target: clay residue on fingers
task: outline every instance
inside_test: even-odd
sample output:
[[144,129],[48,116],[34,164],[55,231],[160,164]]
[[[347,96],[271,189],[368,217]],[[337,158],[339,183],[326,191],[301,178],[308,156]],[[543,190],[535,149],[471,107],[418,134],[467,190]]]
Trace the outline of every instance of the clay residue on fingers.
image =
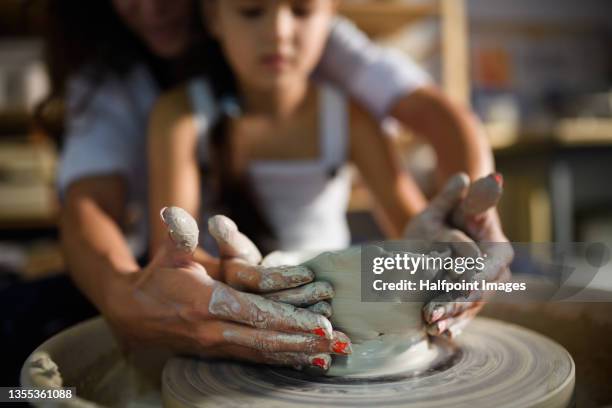
[[319,301],[330,299],[334,296],[334,290],[330,283],[317,281],[297,288],[284,290],[264,295],[268,299],[298,306],[310,305]]
[[460,296],[459,294],[452,292],[444,294],[426,304],[423,309],[423,314],[424,318],[427,323],[434,323],[440,320],[456,316],[472,308],[483,299],[483,291],[474,291],[465,296]]
[[160,212],[160,216],[162,220],[167,226],[168,232],[177,249],[191,254],[197,248],[199,235],[199,230],[195,219],[186,211],[178,207],[164,207]]
[[331,306],[328,302],[324,301],[320,301],[306,308],[314,313],[320,314],[328,318],[332,317],[333,311]]
[[309,367],[315,367],[324,370],[329,369],[332,360],[330,355],[321,353],[311,355],[306,353],[282,352],[278,353],[261,353],[266,363],[292,367],[299,370]]
[[477,304],[467,309],[461,314],[454,317],[449,317],[438,321],[427,326],[427,334],[434,336],[438,336],[444,334],[449,338],[453,338],[460,334],[461,332],[469,323],[473,319],[480,309]]
[[256,265],[261,261],[262,257],[260,252],[252,241],[239,231],[237,225],[229,218],[222,215],[217,215],[210,218],[208,222],[208,228],[210,233],[215,239],[220,247],[221,254],[225,257],[236,257],[241,259],[250,264]]
[[313,335],[297,333],[284,333],[267,330],[245,329],[237,326],[237,328],[224,330],[222,334],[224,339],[229,343],[267,352],[304,352],[309,354],[325,352],[329,352],[346,355],[352,352],[350,341],[346,335],[340,332],[334,332],[332,340],[325,339]]
[[292,288],[314,281],[314,273],[304,266],[299,265],[297,266],[284,266],[268,267],[260,266],[257,268],[260,273],[261,279],[259,283],[259,289],[264,292],[275,290]]
[[270,336],[266,335],[259,336],[256,334],[245,335],[237,330],[228,329],[223,331],[223,338],[230,343],[268,352],[304,352],[310,354],[320,351],[320,342],[321,338],[310,335],[302,334],[274,333]]
[[258,328],[263,328],[287,332],[295,332],[314,333],[326,338],[332,339],[332,327],[330,322],[323,316],[315,314],[305,309],[297,308],[291,305],[266,299],[260,296],[236,291],[223,284],[218,284],[213,291],[209,306],[209,312],[214,316],[228,320],[243,323]]
[[467,215],[474,215],[482,213],[491,208],[496,206],[503,192],[501,173],[493,173],[488,176],[475,181],[475,182],[470,185],[467,195],[461,205],[461,210]]
[[475,278],[479,279],[483,279],[487,281],[497,281],[499,277],[507,268],[510,263],[511,263],[514,256],[514,250],[509,242],[484,242],[480,244],[482,251],[488,255],[484,262],[484,269],[480,272],[476,274]]

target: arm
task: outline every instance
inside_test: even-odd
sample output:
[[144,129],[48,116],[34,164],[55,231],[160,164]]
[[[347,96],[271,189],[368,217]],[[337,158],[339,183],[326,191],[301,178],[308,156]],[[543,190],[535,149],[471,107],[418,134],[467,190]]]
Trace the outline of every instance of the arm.
[[[199,213],[200,205],[200,177],[197,159],[197,131],[191,113],[191,105],[184,88],[180,87],[160,97],[152,113],[149,129],[148,146],[149,180],[149,207],[151,235],[150,242],[150,253],[155,253],[164,239],[166,232],[164,227],[159,222],[159,211],[165,206],[177,206],[184,209],[193,216]],[[198,248],[193,257],[204,266],[210,275],[216,279],[220,279],[219,273],[219,260],[206,252],[202,248]]]
[[[144,269],[138,266],[121,230],[129,188],[129,175],[133,174],[131,166],[143,151],[134,121],[138,121],[122,103],[121,93],[97,94],[84,113],[72,111],[67,124],[70,131],[60,170],[60,186],[64,194],[64,204],[60,225],[61,238],[71,275],[81,289],[100,310],[125,345],[139,347],[155,345],[203,355],[222,356],[293,366],[313,365],[324,369],[329,366],[329,352],[337,348],[338,341],[347,344],[346,336],[332,331],[327,318],[304,310],[297,313],[292,306],[237,291],[210,277],[200,264],[191,260],[176,266],[172,261],[179,258],[177,252],[182,251],[167,233],[152,261]],[[245,285],[251,284],[262,291],[272,291],[294,286],[312,280],[312,273],[282,273],[273,270],[255,271]],[[221,253],[226,246],[235,250],[226,255],[231,257],[243,244],[237,231],[229,231],[225,222],[218,227],[222,240]],[[253,318],[258,307],[265,307],[268,312],[265,322]],[[225,302],[239,302],[243,307],[238,312],[224,313],[228,309]],[[325,339],[307,334],[324,327]],[[278,331],[301,334],[280,335]],[[259,282],[273,283],[260,288]],[[100,87],[107,93],[111,87]]]
[[60,221],[61,242],[71,276],[77,285],[104,315],[109,313],[110,306],[120,301],[117,290],[123,280],[130,277],[139,267],[129,247],[119,226],[124,215],[126,188],[123,179],[119,176],[99,176],[86,178],[73,183],[68,190]]
[[352,24],[344,19],[338,19],[333,28],[320,65],[316,74],[337,84],[351,95],[375,117],[380,119],[390,115],[422,137],[433,146],[438,157],[437,177],[439,185],[453,174],[459,171],[467,172],[471,179],[475,179],[493,171],[492,154],[479,122],[471,112],[451,102],[433,84],[427,73],[412,60],[400,52],[376,45]]
[[402,97],[391,107],[390,114],[431,144],[435,151],[438,159],[436,174],[439,186],[452,175],[458,172],[466,172],[473,180],[493,172],[494,168],[492,153],[480,123],[476,117],[468,110],[452,102],[437,89],[433,86],[424,86]]
[[351,132],[350,155],[351,159],[357,167],[376,201],[375,214],[389,238],[400,238],[411,218],[425,209],[426,201],[421,191],[412,178],[401,169],[398,158],[391,140],[382,133],[379,126],[368,114],[353,104],[350,113]]
[[[495,281],[509,278],[507,266],[512,258],[511,248],[507,245],[481,243],[480,248],[462,231],[450,228],[446,222],[455,209],[456,220],[465,231],[480,239],[484,239],[483,234],[493,242],[502,242],[507,241],[493,220],[495,214],[492,208],[501,193],[501,180],[494,176],[479,180],[473,187],[486,185],[487,190],[495,190],[491,195],[494,200],[484,200],[474,214],[458,211],[472,201],[469,193],[465,203],[461,201],[467,190],[469,182],[465,174],[452,177],[434,199],[425,207],[425,200],[416,186],[403,174],[397,163],[390,140],[379,134],[379,130],[365,112],[354,107],[351,112],[351,156],[380,206],[385,217],[391,227],[392,238],[421,239],[433,242],[443,242],[450,243],[456,253],[477,257],[481,250],[488,255],[485,270],[479,278]],[[427,304],[424,310],[424,318],[429,325],[427,330],[433,335],[457,335],[482,306],[480,293],[473,293],[470,298],[457,301],[451,296],[443,296]],[[419,214],[413,217],[415,209],[414,202],[419,202]],[[480,188],[472,188],[470,192],[479,194]]]
[[71,276],[75,283],[103,314],[108,314],[120,282],[140,269],[121,229],[124,220],[129,187],[129,175],[134,173],[134,167],[139,150],[139,139],[133,136],[137,127],[137,119],[127,94],[129,87],[119,79],[109,76],[100,84],[95,84],[85,75],[77,75],[69,81],[67,88],[67,107],[65,144],[58,170],[58,187],[63,198],[63,203],[59,227],[61,242]]
[[[81,180],[70,185],[60,224],[63,247],[72,276],[82,291],[94,302],[128,347],[145,347],[155,343],[179,351],[214,357],[236,358],[250,361],[298,367],[310,366],[326,370],[331,362],[330,355],[341,347],[343,354],[350,353],[350,341],[343,333],[332,331],[330,322],[325,317],[281,303],[237,291],[209,277],[200,264],[188,259],[179,265],[173,264],[177,252],[184,251],[167,236],[155,258],[145,269],[139,269],[117,224],[123,215],[125,188],[120,176],[100,176]],[[254,320],[258,307],[267,310],[266,321]],[[228,303],[241,305],[238,311],[228,307]],[[321,338],[307,333],[322,331]]]

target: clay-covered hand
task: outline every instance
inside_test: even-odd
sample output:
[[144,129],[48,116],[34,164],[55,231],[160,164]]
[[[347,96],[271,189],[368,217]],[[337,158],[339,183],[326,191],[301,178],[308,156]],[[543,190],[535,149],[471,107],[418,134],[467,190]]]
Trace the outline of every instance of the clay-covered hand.
[[240,231],[235,223],[227,217],[219,215],[210,218],[208,224],[209,233],[215,238],[218,245],[221,259],[220,268],[223,282],[236,289],[260,294],[266,298],[300,307],[308,306],[310,310],[328,317],[331,315],[331,306],[325,301],[332,298],[334,294],[332,286],[326,282],[314,282],[314,273],[306,267],[289,263],[283,263],[279,253],[274,253],[262,259],[262,255],[253,242]]
[[454,253],[463,256],[477,257],[481,252],[477,244],[464,232],[457,228],[453,228],[448,222],[451,213],[459,204],[467,191],[469,184],[469,177],[463,173],[459,173],[450,178],[442,189],[430,202],[426,209],[412,219],[406,228],[403,235],[406,240],[416,240],[430,242],[442,242],[451,244]]
[[[452,178],[439,196],[432,203],[438,200],[435,209],[447,220],[450,213],[450,222],[477,243],[478,250],[485,258],[483,271],[465,278],[472,280],[485,280],[491,282],[507,281],[510,277],[509,265],[513,257],[513,250],[502,230],[498,215],[494,207],[501,197],[503,181],[502,176],[496,173],[480,179],[468,186],[466,175],[459,175]],[[476,291],[467,294],[446,293],[428,303],[424,309],[424,317],[428,325],[428,332],[432,335],[445,335],[451,337],[458,335],[467,324],[481,309],[487,293]],[[460,247],[464,249],[463,256],[475,256],[465,252],[471,252],[472,244],[457,244],[456,248]]]
[[332,353],[347,354],[351,352],[350,340],[342,333],[333,331],[330,322],[322,315],[284,303],[273,301],[254,294],[244,293],[211,278],[202,265],[193,261],[192,255],[197,245],[197,225],[191,216],[179,208],[173,207],[162,210],[162,218],[169,231],[168,237],[152,261],[147,267],[127,278],[129,282],[116,288],[117,303],[107,316],[122,339],[129,345],[140,347],[144,344],[168,346],[176,350],[204,356],[232,358],[265,363],[292,366],[297,368],[308,367],[329,368]]

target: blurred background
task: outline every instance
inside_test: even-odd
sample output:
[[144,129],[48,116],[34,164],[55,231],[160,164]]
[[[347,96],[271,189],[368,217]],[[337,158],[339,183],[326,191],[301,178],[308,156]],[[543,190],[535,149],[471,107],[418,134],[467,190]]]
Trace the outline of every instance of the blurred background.
[[[612,244],[612,147],[612,6],[609,0],[435,0],[344,0],[341,11],[380,43],[401,49],[420,62],[455,100],[471,106],[482,119],[495,152],[498,169],[504,173],[506,192],[500,208],[507,235],[511,241],[569,243],[573,241],[603,241]],[[1,0],[0,5],[0,289],[19,281],[29,281],[63,272],[64,266],[58,244],[56,226],[59,206],[54,187],[56,163],[61,144],[63,106],[61,99],[41,105],[49,90],[43,46],[45,15],[43,1]],[[397,142],[406,163],[427,189],[431,167],[435,166],[434,154],[415,137],[400,129]],[[368,196],[356,180],[351,207],[351,219],[356,236],[371,237]]]

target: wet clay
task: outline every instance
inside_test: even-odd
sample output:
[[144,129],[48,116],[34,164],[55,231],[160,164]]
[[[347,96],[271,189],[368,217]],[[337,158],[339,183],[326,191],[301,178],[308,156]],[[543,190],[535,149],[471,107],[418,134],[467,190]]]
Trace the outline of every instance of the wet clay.
[[[302,263],[314,272],[318,280],[331,283],[335,291],[335,295],[332,301],[332,312],[331,321],[334,328],[347,334],[352,342],[353,353],[348,356],[334,356],[334,361],[327,375],[336,376],[364,377],[386,375],[405,370],[414,366],[426,366],[436,354],[429,351],[422,313],[423,302],[361,302],[361,247],[353,247],[345,250],[323,253]],[[301,261],[309,254],[285,254],[284,261]],[[380,248],[381,254],[385,252]],[[437,256],[441,254],[432,253]]]

